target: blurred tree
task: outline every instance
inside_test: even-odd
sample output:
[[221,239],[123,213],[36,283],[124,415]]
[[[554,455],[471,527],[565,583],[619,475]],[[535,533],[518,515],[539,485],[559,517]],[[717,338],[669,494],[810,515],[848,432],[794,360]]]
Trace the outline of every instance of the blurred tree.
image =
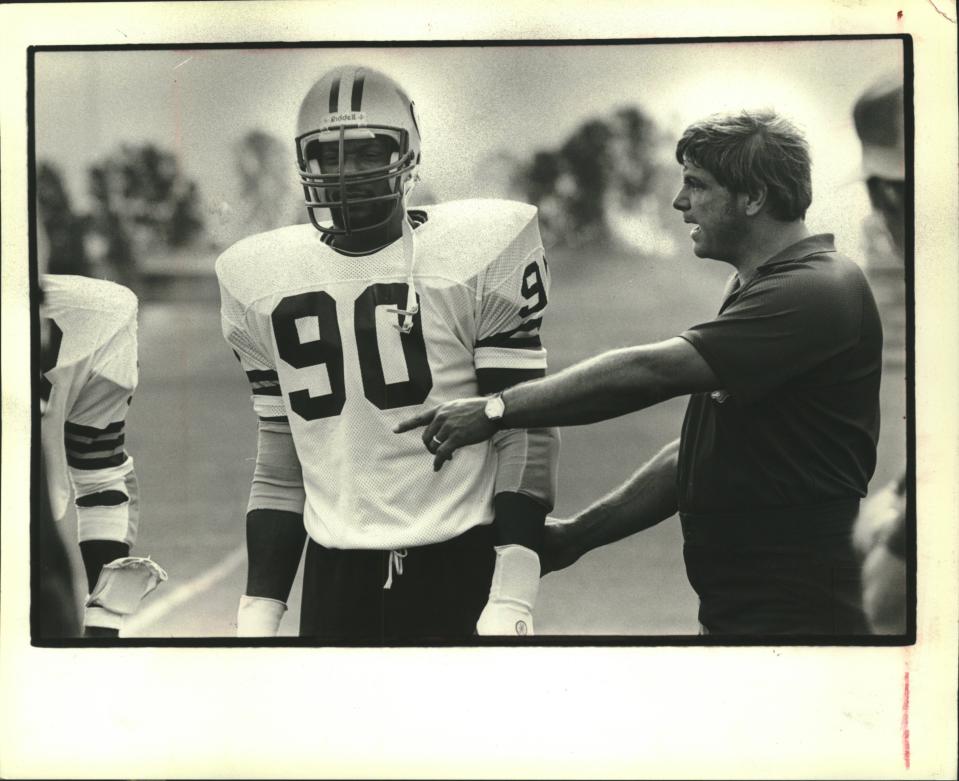
[[606,232],[605,207],[606,192],[610,179],[610,165],[611,159],[609,149],[612,133],[611,127],[601,120],[591,120],[579,127],[559,150],[565,169],[572,176],[575,186],[567,197],[567,220],[571,229],[585,240]]
[[105,276],[113,280],[129,286],[134,275],[135,263],[129,224],[130,220],[126,204],[122,174],[116,167],[106,164],[93,166],[88,170],[89,190],[93,205],[91,213],[87,220],[86,248],[93,261],[106,269]]
[[105,159],[91,166],[88,172],[89,190],[93,204],[89,222],[88,251],[112,270],[111,277],[127,285],[135,274],[136,259],[146,253],[162,253],[188,245],[202,232],[203,222],[200,216],[197,186],[185,177],[174,154],[149,143],[136,145],[125,144]]
[[538,150],[527,163],[517,166],[513,180],[514,189],[539,207],[541,227],[546,244],[562,243],[574,246],[590,241],[611,239],[616,233],[609,220],[625,211],[645,208],[649,194],[653,191],[661,165],[657,151],[660,138],[654,123],[637,106],[619,108],[609,119],[593,118],[579,125],[557,150]]
[[615,187],[621,206],[628,207],[650,191],[657,167],[654,150],[658,142],[653,124],[637,107],[627,107],[619,110],[614,115],[613,134],[610,146],[611,166]]
[[38,226],[45,235],[46,241],[41,241],[41,252],[45,251],[46,256],[40,258],[41,267],[50,273],[86,275],[90,273],[90,264],[84,242],[87,221],[82,216],[75,214],[60,171],[53,163],[40,161],[37,168],[36,189]]

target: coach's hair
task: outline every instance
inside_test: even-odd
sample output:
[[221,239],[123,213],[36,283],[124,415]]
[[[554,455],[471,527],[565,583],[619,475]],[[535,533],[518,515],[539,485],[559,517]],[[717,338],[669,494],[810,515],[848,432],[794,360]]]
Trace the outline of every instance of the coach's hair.
[[708,171],[724,187],[737,193],[756,194],[760,186],[766,186],[770,215],[785,222],[803,219],[812,199],[811,164],[808,145],[803,135],[794,125],[770,110],[744,111],[737,114],[716,114],[692,124],[685,130],[676,147],[676,159],[681,165],[688,161]]

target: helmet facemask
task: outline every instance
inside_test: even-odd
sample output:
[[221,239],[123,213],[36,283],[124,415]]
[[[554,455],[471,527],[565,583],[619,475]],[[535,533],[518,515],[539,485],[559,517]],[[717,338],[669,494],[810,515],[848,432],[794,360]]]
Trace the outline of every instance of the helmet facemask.
[[[299,174],[311,223],[322,233],[347,236],[380,228],[392,220],[397,211],[404,209],[404,199],[412,188],[417,161],[409,142],[409,134],[405,129],[382,125],[365,125],[361,127],[342,125],[309,132],[297,137],[296,142]],[[383,136],[393,143],[394,151],[388,164],[359,171],[345,171],[346,143],[353,140],[367,140]],[[338,152],[336,169],[325,173],[322,169],[321,144],[337,143]],[[376,215],[371,219],[357,217],[351,210],[358,206],[381,206],[382,216]],[[354,196],[350,193],[383,183],[389,182],[388,192],[379,194]],[[316,213],[321,210],[329,211],[330,220],[324,222]]]

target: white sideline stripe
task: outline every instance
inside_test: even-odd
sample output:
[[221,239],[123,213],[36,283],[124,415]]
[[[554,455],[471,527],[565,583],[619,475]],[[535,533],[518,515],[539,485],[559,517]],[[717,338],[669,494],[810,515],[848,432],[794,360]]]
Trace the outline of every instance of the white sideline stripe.
[[246,544],[242,543],[217,564],[199,576],[185,583],[166,595],[158,598],[129,618],[124,624],[122,636],[131,636],[142,631],[165,616],[169,612],[211,588],[226,577],[246,560]]

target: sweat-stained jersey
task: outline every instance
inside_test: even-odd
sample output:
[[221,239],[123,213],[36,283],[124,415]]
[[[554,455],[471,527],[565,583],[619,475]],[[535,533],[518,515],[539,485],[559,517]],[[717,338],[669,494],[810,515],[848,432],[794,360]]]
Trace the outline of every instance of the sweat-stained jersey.
[[[444,468],[436,473],[418,432],[395,435],[391,427],[423,408],[478,393],[476,371],[485,368],[546,369],[546,352],[540,341],[540,326],[547,303],[549,276],[534,206],[499,200],[469,200],[426,207],[409,212],[415,249],[413,276],[419,310],[407,335],[397,329],[401,317],[389,308],[406,308],[409,267],[405,237],[370,255],[348,256],[333,250],[310,224],[285,228],[245,239],[227,250],[217,261],[224,333],[252,383],[254,408],[262,420],[288,420],[303,475],[306,500],[304,519],[309,536],[325,547],[385,550],[447,541],[478,524],[490,523],[497,460],[489,442],[461,448]],[[529,480],[542,480],[548,469],[530,469]]]
[[63,517],[73,488],[76,499],[80,540],[100,539],[122,541],[132,545],[137,531],[137,498],[133,462],[124,449],[124,426],[129,403],[138,381],[137,350],[137,299],[131,291],[115,283],[77,276],[44,275],[39,279],[43,297],[40,309],[41,328],[47,329],[48,346],[43,360],[40,393],[42,446],[53,518]]

